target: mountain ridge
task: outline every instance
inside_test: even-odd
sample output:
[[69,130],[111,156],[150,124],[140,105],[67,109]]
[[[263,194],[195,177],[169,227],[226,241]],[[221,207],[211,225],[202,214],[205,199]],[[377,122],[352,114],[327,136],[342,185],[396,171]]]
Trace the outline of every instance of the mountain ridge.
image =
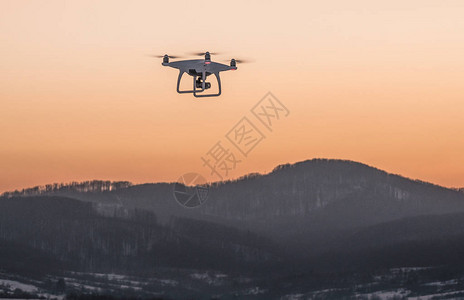
[[[25,196],[40,195],[52,192],[58,192],[61,190],[72,190],[82,192],[95,192],[112,191],[137,186],[160,184],[171,184],[175,182],[168,182],[164,181],[158,182],[148,182],[135,184],[129,181],[113,181],[109,180],[93,179],[94,180],[80,181],[81,182],[75,181],[67,183],[53,183],[42,185],[13,190],[6,191],[0,194],[0,197]],[[382,173],[392,176],[396,176],[419,183],[456,191],[464,192],[464,188],[449,188],[435,183],[408,177],[400,174],[388,172],[384,170],[368,164],[352,160],[344,159],[315,158],[291,163],[285,163],[279,164],[270,171],[266,173],[252,172],[236,178],[220,181],[211,182],[210,185],[218,185],[227,183],[236,182],[248,179],[267,176],[288,168],[300,167],[301,166],[316,162],[337,163],[349,163],[375,170]],[[94,185],[98,185],[97,189]]]

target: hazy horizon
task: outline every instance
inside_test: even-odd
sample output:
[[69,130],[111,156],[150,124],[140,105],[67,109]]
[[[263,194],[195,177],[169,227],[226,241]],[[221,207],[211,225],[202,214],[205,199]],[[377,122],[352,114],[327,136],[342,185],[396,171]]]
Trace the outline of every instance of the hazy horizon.
[[[386,172],[387,174],[399,176],[409,180],[422,182],[451,189],[460,189],[464,188],[464,187],[460,186],[452,187],[447,187],[437,184],[433,182],[426,181],[419,178],[412,178],[395,173],[389,172],[385,170],[377,168],[374,166],[355,161],[349,160],[338,159],[316,158],[306,160],[288,163],[283,163],[276,165],[272,168],[264,172],[252,172],[240,175],[241,176],[232,177],[222,180],[216,180],[208,181],[209,183],[220,182],[226,182],[230,180],[232,181],[246,177],[248,175],[258,174],[262,176],[272,173],[277,167],[285,165],[292,165],[314,161],[322,160],[344,162],[350,162],[367,166],[371,168]],[[122,182],[126,181],[133,185],[154,184],[163,184],[165,183],[170,184],[178,182],[179,178],[168,181],[157,181],[135,182],[123,180],[118,180]],[[32,186],[28,186],[13,190],[8,190],[0,191],[0,195],[5,192],[12,192],[16,190],[20,191],[24,189],[32,188],[38,186],[44,186],[47,184],[62,184],[67,185],[73,183],[72,181],[68,182],[49,182],[45,184],[41,185]],[[89,181],[107,181],[116,182],[118,181],[101,178],[96,178],[90,179],[80,181],[73,181],[79,183]],[[206,177],[206,173],[202,174],[198,173],[200,175]]]

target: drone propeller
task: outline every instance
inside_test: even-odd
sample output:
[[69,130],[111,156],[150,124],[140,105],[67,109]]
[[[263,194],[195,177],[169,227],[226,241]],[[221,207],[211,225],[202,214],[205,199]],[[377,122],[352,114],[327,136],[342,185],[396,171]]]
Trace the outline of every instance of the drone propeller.
[[208,53],[211,55],[219,55],[222,53],[215,52],[190,52],[187,54],[197,56],[204,56]]
[[166,56],[173,59],[182,58],[182,56],[175,56],[164,54],[166,55],[150,55],[151,57],[162,58],[166,57]]
[[245,59],[236,59],[234,60],[238,63],[242,63],[240,64],[245,63],[250,63],[254,62],[253,60]]
[[[254,62],[254,60],[246,59],[233,59],[236,63],[240,63],[241,64],[246,63],[250,63]],[[224,60],[224,62],[229,62],[232,60]]]

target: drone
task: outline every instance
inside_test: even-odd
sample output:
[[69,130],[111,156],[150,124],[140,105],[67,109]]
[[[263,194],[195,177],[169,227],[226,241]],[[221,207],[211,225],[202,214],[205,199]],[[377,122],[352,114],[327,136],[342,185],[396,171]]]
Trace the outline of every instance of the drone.
[[[237,70],[237,63],[247,62],[245,61],[232,58],[229,65],[211,61],[211,55],[214,55],[218,53],[203,52],[199,53],[192,53],[193,55],[204,56],[204,59],[200,59],[182,60],[170,62],[170,58],[175,59],[180,57],[176,56],[171,56],[166,54],[163,56],[155,56],[163,59],[162,65],[165,66],[179,69],[179,73],[177,83],[177,92],[180,94],[189,93],[193,93],[194,97],[216,97],[221,95],[221,89],[220,72],[232,70]],[[193,88],[190,90],[181,90],[180,85],[184,72],[193,77]],[[216,77],[218,85],[218,92],[211,94],[203,94],[203,92],[211,87],[211,83],[206,81],[207,77],[213,74]]]

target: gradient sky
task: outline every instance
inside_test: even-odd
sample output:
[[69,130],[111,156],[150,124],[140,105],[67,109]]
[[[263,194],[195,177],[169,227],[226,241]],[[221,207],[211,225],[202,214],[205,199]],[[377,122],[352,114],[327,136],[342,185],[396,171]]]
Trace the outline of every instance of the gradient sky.
[[[229,175],[233,178],[251,172],[268,172],[278,164],[320,157],[356,160],[395,173],[451,187],[464,185],[464,1],[429,0],[373,1],[120,1],[44,1],[0,0],[0,191],[52,183],[94,179],[125,180],[136,182],[174,181],[184,173],[193,171],[209,175],[200,158],[236,124],[270,90],[291,112]],[[181,54],[207,50],[225,53],[212,59],[249,58],[256,60],[253,64],[239,65],[239,71],[222,73],[223,93],[222,97],[199,101],[189,95],[180,95],[175,92],[176,70],[162,67],[160,59],[150,58],[148,54]]]

